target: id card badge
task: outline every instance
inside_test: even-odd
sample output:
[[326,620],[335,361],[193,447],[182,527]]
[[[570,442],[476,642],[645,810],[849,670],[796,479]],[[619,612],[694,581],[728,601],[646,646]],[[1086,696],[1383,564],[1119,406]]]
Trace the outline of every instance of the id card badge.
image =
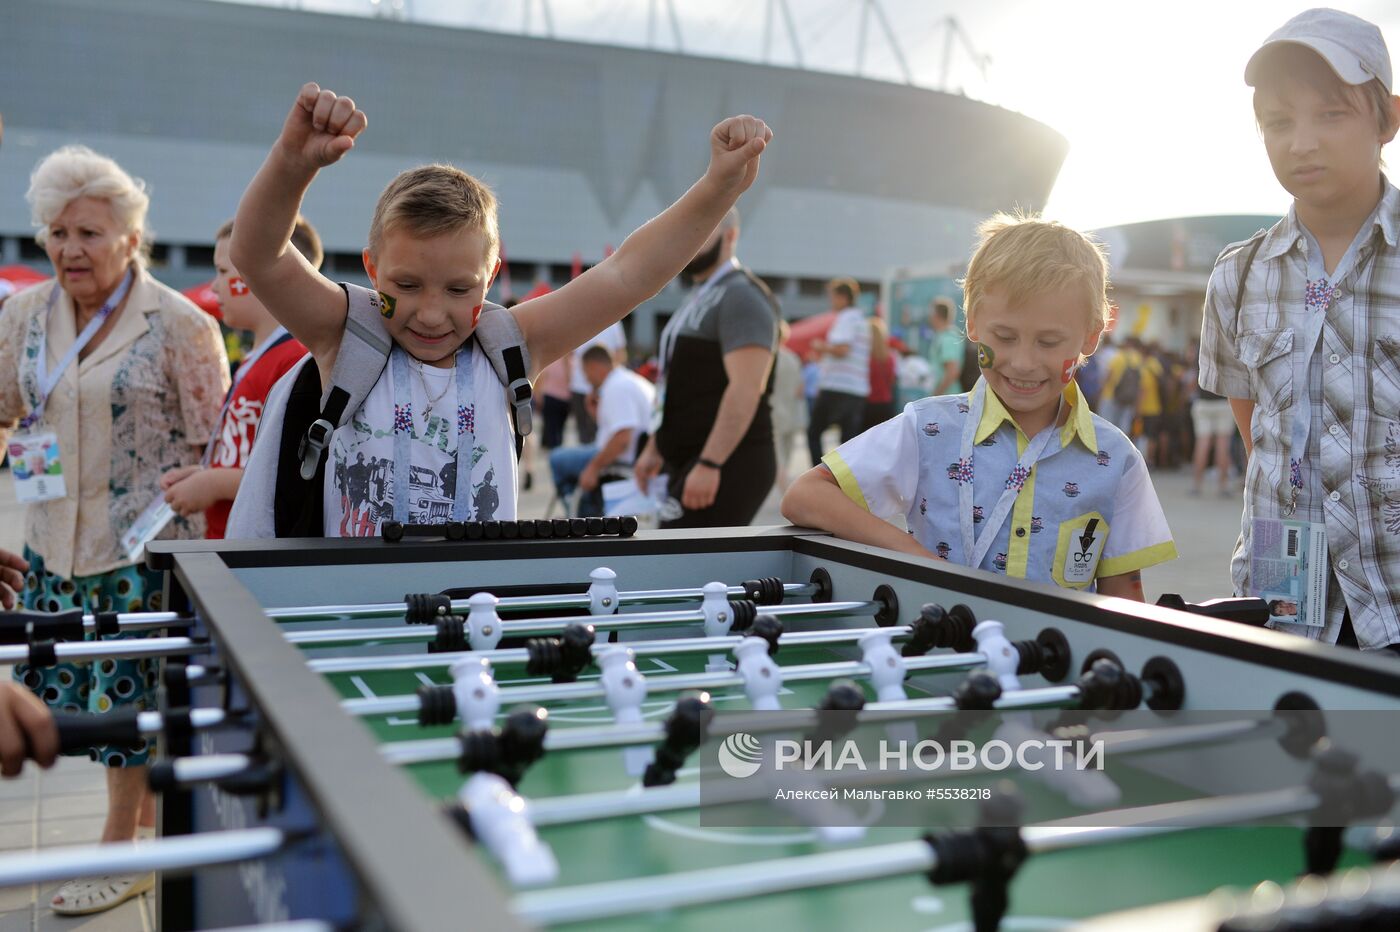
[[1270,615],[1268,625],[1293,624],[1322,628],[1326,623],[1328,572],[1330,567],[1325,527],[1321,523],[1293,520],[1254,518],[1252,524],[1250,567],[1251,594],[1267,602]]
[[62,498],[66,495],[66,485],[63,473],[59,443],[56,434],[48,432],[17,434],[9,440],[8,451],[17,499],[22,505]]
[[175,515],[173,510],[163,497],[157,496],[137,518],[122,537],[120,543],[128,559],[133,563],[139,563],[144,555],[145,545],[165,528]]

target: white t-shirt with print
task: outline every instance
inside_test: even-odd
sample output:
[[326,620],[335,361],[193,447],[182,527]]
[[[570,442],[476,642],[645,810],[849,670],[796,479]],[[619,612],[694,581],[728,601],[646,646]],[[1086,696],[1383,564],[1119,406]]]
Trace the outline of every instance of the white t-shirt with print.
[[870,324],[862,309],[852,307],[839,312],[825,339],[826,343],[849,346],[849,351],[842,357],[828,355],[821,357],[818,390],[836,391],[863,397],[869,396],[870,336]]
[[596,444],[599,449],[603,448],[619,430],[630,429],[634,432],[629,446],[615,462],[629,465],[635,460],[639,436],[649,425],[654,406],[656,393],[654,387],[646,379],[625,367],[616,366],[598,389],[597,431]]
[[572,356],[572,364],[570,372],[570,391],[575,394],[588,395],[592,389],[583,371],[582,358],[584,353],[594,345],[602,345],[616,358],[621,351],[627,347],[625,332],[620,322],[615,322],[603,331],[574,349]]
[[[414,523],[438,523],[451,520],[455,493],[459,425],[473,424],[475,435],[471,481],[472,506],[468,510],[468,520],[510,520],[516,518],[514,438],[505,391],[484,353],[471,341],[473,397],[462,401],[456,398],[455,369],[421,365],[422,378],[410,371],[412,434],[408,486],[411,497],[407,519]],[[394,445],[395,403],[391,359],[367,398],[350,422],[335,431],[330,445],[324,494],[325,535],[329,537],[378,536],[383,521],[394,518]],[[427,414],[428,399],[424,382],[434,399],[431,415]],[[420,369],[416,361],[409,361],[410,370]]]

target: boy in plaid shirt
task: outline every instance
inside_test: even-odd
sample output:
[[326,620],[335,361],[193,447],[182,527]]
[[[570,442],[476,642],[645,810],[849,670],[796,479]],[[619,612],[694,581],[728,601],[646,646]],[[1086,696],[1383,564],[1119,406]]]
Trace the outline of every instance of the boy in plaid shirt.
[[[1381,173],[1381,151],[1400,127],[1400,100],[1393,95],[1392,64],[1378,27],[1346,13],[1318,8],[1299,14],[1270,36],[1245,67],[1258,123],[1275,176],[1294,199],[1287,215],[1269,230],[1227,248],[1217,261],[1208,288],[1201,340],[1200,386],[1228,398],[1250,454],[1241,537],[1231,564],[1238,592],[1299,601],[1299,615],[1281,615],[1272,625],[1310,638],[1374,651],[1400,647],[1400,316],[1400,193]],[[1302,535],[1327,546],[1314,583],[1281,585],[1274,555]]]

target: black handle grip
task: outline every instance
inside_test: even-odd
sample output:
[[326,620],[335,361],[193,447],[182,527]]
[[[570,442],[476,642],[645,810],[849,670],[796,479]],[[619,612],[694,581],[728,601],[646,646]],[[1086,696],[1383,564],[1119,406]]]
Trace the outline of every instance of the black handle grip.
[[77,609],[59,613],[24,611],[0,612],[0,644],[24,644],[29,642],[31,625],[34,639],[47,639],[79,641],[84,638],[83,610]]
[[132,708],[120,708],[104,714],[54,713],[54,720],[58,730],[61,752],[66,753],[83,750],[91,747],[108,745],[135,749],[143,740],[138,725],[139,710]]

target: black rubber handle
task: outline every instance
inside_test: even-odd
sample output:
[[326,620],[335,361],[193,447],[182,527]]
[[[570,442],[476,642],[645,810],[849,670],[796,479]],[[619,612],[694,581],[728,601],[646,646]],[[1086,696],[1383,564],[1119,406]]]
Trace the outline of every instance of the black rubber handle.
[[77,609],[59,613],[24,611],[0,612],[0,644],[27,644],[30,639],[29,633],[31,624],[34,639],[47,639],[79,641],[84,639],[83,610]]
[[54,720],[58,730],[61,752],[66,753],[106,745],[134,748],[143,740],[138,725],[139,710],[132,708],[120,708],[104,714],[54,713]]

